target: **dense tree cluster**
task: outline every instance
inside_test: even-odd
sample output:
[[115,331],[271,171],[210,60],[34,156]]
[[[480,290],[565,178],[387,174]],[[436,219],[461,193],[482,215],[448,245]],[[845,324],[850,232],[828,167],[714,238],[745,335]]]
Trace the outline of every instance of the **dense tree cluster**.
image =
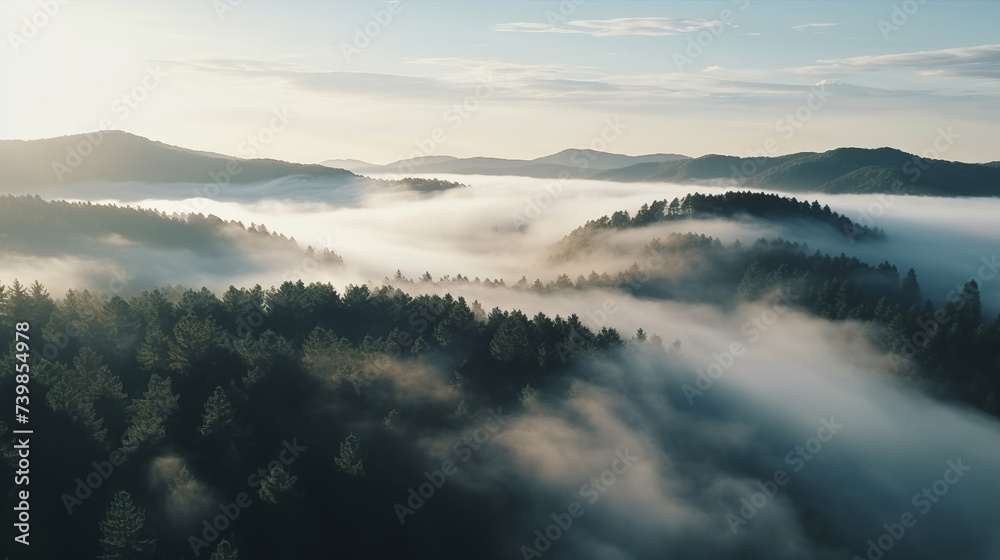
[[886,262],[873,267],[843,254],[832,258],[817,252],[809,256],[795,245],[786,242],[767,258],[753,261],[736,289],[738,297],[748,300],[758,299],[771,290],[784,286],[790,287],[798,296],[798,304],[819,316],[835,320],[854,320],[868,322],[877,326],[876,343],[890,353],[892,370],[942,395],[965,400],[995,415],[1000,414],[1000,405],[997,401],[1000,387],[1000,315],[992,322],[984,320],[978,284],[972,279],[948,295],[944,305],[936,307],[931,300],[923,300],[915,271],[910,268],[902,279],[896,267]]
[[[837,257],[810,250],[806,244],[779,239],[761,239],[747,246],[737,241],[725,246],[717,239],[700,234],[687,233],[652,239],[635,254],[636,262],[623,271],[583,274],[574,279],[564,274],[545,282],[523,277],[516,282],[447,276],[433,282],[427,273],[421,282],[434,285],[473,284],[506,289],[548,293],[595,288],[621,289],[640,297],[711,303],[724,306],[739,301],[754,301],[771,296],[777,289],[789,290],[795,297],[796,305],[820,317],[835,320],[856,320],[878,326],[874,342],[892,355],[888,369],[926,386],[934,393],[962,399],[992,413],[1000,415],[1000,405],[996,402],[1000,389],[1000,315],[991,321],[983,317],[978,284],[972,280],[949,294],[944,305],[938,307],[922,297],[915,269],[910,269],[902,276],[895,265],[885,261],[874,266],[842,253]],[[398,273],[390,282],[405,285],[415,283]],[[680,271],[669,263],[684,263]]]
[[[250,241],[272,245],[279,249],[299,253],[303,252],[294,239],[269,230],[262,224],[245,225],[238,221],[227,221],[215,216],[198,213],[170,214],[156,210],[81,202],[47,201],[37,195],[29,196],[0,195],[0,222],[19,235],[4,238],[0,250],[34,255],[40,257],[64,254],[86,253],[87,246],[96,242],[124,242],[139,244],[144,247],[189,250],[199,254],[217,255],[240,250],[236,243],[240,236]],[[333,265],[342,264],[342,257],[325,248],[317,252],[310,247],[304,253],[321,263]]]
[[401,186],[412,191],[427,193],[444,191],[457,188],[464,188],[468,186],[462,183],[433,178],[422,178],[406,177],[396,181],[377,179],[372,180],[378,187],[387,189]]
[[[14,322],[30,321],[32,342],[32,425],[46,439],[32,475],[47,482],[32,493],[39,526],[66,527],[64,539],[38,539],[33,547],[46,557],[176,558],[192,551],[190,535],[205,542],[197,548],[204,556],[266,558],[301,556],[320,547],[329,526],[354,551],[385,538],[384,527],[363,527],[358,519],[392,515],[385,482],[424,468],[416,450],[399,441],[392,424],[416,419],[423,429],[452,429],[470,422],[486,407],[517,406],[522,387],[552,379],[576,357],[620,349],[627,343],[613,328],[588,328],[576,314],[566,318],[494,309],[490,312],[453,296],[413,296],[393,287],[348,286],[342,294],[328,284],[285,283],[274,289],[230,287],[220,298],[208,290],[156,290],[101,301],[88,291],[72,291],[57,301],[37,282],[27,289],[16,280],[0,289],[0,335],[13,342]],[[393,376],[411,367],[454,372],[455,400],[420,402],[391,400]],[[202,521],[219,514],[215,504],[198,505],[205,488],[211,488],[210,498],[226,505],[243,491],[253,500],[231,531],[223,531],[225,545],[204,538]],[[12,343],[1,356],[0,391],[12,392],[15,351]],[[8,425],[0,426],[4,481],[16,463]],[[179,464],[160,486],[149,484],[166,460]],[[292,463],[282,462],[297,445],[306,448]],[[271,539],[281,527],[293,532],[297,538]],[[360,492],[383,497],[358,506]],[[114,464],[107,476],[92,473],[103,463]]]
[[605,231],[644,227],[664,222],[693,219],[728,218],[747,216],[772,220],[786,220],[791,219],[806,220],[834,228],[840,234],[857,241],[882,239],[886,235],[880,228],[861,225],[825,206],[821,207],[817,201],[809,202],[773,194],[747,191],[731,191],[717,195],[694,193],[669,201],[665,199],[643,204],[633,217],[627,210],[621,210],[588,222],[565,237],[557,246],[554,257],[555,261],[562,261],[587,252],[598,234]]

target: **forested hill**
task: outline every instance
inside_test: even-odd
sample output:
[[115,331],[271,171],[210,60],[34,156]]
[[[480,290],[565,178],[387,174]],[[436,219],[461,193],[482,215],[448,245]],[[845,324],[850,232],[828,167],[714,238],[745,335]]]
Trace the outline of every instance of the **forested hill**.
[[[347,181],[356,176],[351,172],[319,165],[306,165],[268,159],[239,159],[216,154],[186,150],[120,131],[102,131],[94,133],[28,141],[16,140],[0,140],[0,187],[9,189],[35,187],[90,181],[123,182],[221,184],[241,184],[267,181],[293,176],[332,181]],[[240,153],[255,153],[257,149],[248,144]]]
[[748,188],[763,188],[797,192],[860,193],[885,193],[940,196],[1000,196],[1000,168],[990,165],[964,163],[924,158],[891,148],[866,149],[862,148],[840,148],[821,153],[805,152],[776,157],[743,158],[734,156],[708,155],[693,159],[656,163],[645,163],[598,173],[593,179],[630,182],[653,181],[688,183],[733,180]]
[[80,286],[130,291],[170,284],[226,286],[245,275],[267,275],[290,274],[304,266],[323,274],[335,273],[343,267],[342,258],[330,250],[333,240],[309,239],[317,247],[301,246],[296,240],[270,231],[262,224],[245,224],[198,213],[168,215],[154,210],[76,202],[46,201],[36,196],[9,196],[0,196],[0,275],[6,278],[28,274],[62,290]]
[[564,260],[586,250],[600,232],[642,227],[664,222],[670,222],[693,219],[730,218],[746,216],[776,221],[800,220],[828,227],[831,234],[857,241],[879,240],[885,237],[884,231],[856,223],[846,216],[834,212],[827,206],[820,206],[817,201],[809,202],[773,194],[744,191],[731,191],[718,195],[694,193],[686,195],[683,199],[675,198],[671,201],[659,200],[642,206],[633,217],[627,210],[616,211],[612,215],[589,221],[566,236],[558,243],[554,251],[554,260]]

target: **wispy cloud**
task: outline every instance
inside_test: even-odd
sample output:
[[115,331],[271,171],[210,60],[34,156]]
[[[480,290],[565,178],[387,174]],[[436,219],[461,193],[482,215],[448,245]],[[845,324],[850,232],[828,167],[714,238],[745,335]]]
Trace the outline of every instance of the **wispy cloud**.
[[[160,61],[160,64],[177,71],[200,72],[266,82],[306,92],[379,98],[401,98],[428,101],[460,98],[487,77],[507,101],[542,100],[565,100],[667,104],[671,101],[701,99],[718,103],[772,103],[809,94],[811,83],[792,83],[754,71],[740,71],[718,65],[706,67],[701,74],[656,74],[622,75],[608,74],[592,67],[551,64],[528,64],[500,60],[449,57],[407,59],[419,75],[331,71],[307,65],[237,59],[207,59],[183,62]],[[846,96],[902,96],[929,95],[927,91],[891,90],[857,86],[841,80],[826,86]],[[809,73],[802,69],[794,69],[800,73]]]
[[816,28],[822,28],[826,27],[837,26],[837,23],[811,23],[809,24],[805,24],[793,26],[792,29],[798,30],[802,30]]
[[710,20],[658,17],[644,17],[640,18],[622,18],[603,20],[582,20],[570,21],[560,25],[522,22],[499,24],[491,28],[496,31],[519,32],[540,32],[574,34],[584,34],[601,37],[610,36],[664,36],[679,33],[695,31],[715,26],[722,26],[722,22]]
[[795,69],[799,72],[810,74],[841,74],[865,71],[880,71],[896,69],[905,69],[916,70],[919,74],[986,78],[995,79],[1000,77],[1000,44],[978,46],[873,56],[869,55],[841,59],[819,60],[815,64]]

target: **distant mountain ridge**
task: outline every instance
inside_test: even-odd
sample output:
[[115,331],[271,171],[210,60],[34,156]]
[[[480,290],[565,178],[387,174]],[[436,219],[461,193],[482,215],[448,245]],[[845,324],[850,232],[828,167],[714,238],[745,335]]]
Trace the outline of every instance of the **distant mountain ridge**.
[[241,184],[273,180],[291,176],[305,176],[320,179],[346,180],[356,176],[351,172],[320,165],[306,165],[269,159],[242,159],[180,148],[121,131],[104,131],[95,133],[29,141],[15,140],[0,140],[0,187],[36,187],[88,181],[170,183],[232,183]]
[[896,149],[883,147],[875,149],[855,148],[840,148],[821,153],[805,152],[776,157],[751,158],[717,155],[709,155],[693,159],[660,163],[644,163],[594,174],[593,179],[628,182],[659,181],[681,183],[695,183],[725,180],[737,182],[741,187],[782,190],[792,192],[865,193],[887,193],[942,196],[1000,196],[1000,167],[994,164],[974,164],[921,158]]
[[654,154],[634,156],[604,152],[588,149],[567,149],[560,152],[531,160],[507,159],[486,157],[457,158],[449,156],[431,156],[396,161],[385,165],[366,164],[357,160],[326,160],[321,165],[339,166],[359,174],[392,173],[396,174],[421,173],[476,174],[487,175],[506,175],[544,178],[557,177],[567,172],[577,178],[586,178],[602,171],[650,162],[657,163],[689,159],[685,156],[674,154]]
[[240,159],[212,153],[184,149],[120,131],[103,132],[38,140],[0,140],[0,187],[15,191],[91,181],[112,183],[141,182],[152,184],[253,184],[293,177],[313,182],[319,187],[329,184],[347,184],[362,174],[471,174],[549,178],[567,177],[622,182],[658,182],[708,184],[720,183],[746,189],[769,189],[789,192],[884,193],[942,196],[1000,196],[1000,162],[968,163],[926,159],[892,148],[840,148],[820,153],[804,152],[775,157],[745,158],[713,154],[695,158],[673,154],[623,155],[584,149],[569,149],[532,160],[516,160],[486,157],[458,158],[447,156],[431,156],[376,166],[360,160],[328,160],[322,164],[301,164],[269,159]]

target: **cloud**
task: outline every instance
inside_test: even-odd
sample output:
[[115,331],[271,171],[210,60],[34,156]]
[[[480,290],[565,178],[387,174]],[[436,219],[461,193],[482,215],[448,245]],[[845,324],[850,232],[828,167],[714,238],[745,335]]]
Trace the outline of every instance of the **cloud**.
[[334,71],[307,65],[279,62],[268,62],[246,59],[203,59],[191,61],[161,61],[157,64],[177,71],[224,76],[274,85],[282,85],[305,92],[332,93],[358,96],[403,97],[410,99],[439,98],[442,94],[454,96],[467,94],[457,85],[444,80],[396,74]]
[[529,23],[523,22],[500,24],[493,27],[494,31],[521,32],[543,32],[573,34],[585,34],[598,37],[617,36],[664,36],[693,31],[723,25],[721,22],[712,20],[656,17],[644,17],[640,18],[620,18],[604,20],[581,20],[571,21],[561,26],[541,23]]
[[812,28],[820,28],[833,26],[837,26],[837,23],[809,23],[811,24],[806,24],[794,26],[791,28],[797,30],[802,30]]
[[[829,560],[865,553],[866,539],[876,538],[907,509],[921,521],[893,546],[907,558],[935,558],[960,549],[964,557],[986,557],[996,546],[996,536],[975,529],[996,522],[997,512],[978,506],[996,495],[994,469],[1000,462],[996,447],[1000,434],[996,421],[925,398],[872,373],[877,353],[856,336],[857,325],[832,323],[795,314],[785,315],[692,405],[679,393],[717,349],[740,337],[738,324],[762,311],[751,306],[728,312],[625,299],[615,319],[631,315],[656,331],[679,323],[689,328],[682,355],[634,353],[600,361],[583,360],[561,380],[546,384],[539,407],[510,411],[509,421],[448,484],[467,503],[495,503],[504,496],[502,514],[491,517],[489,548],[512,556],[541,540],[538,535],[575,500],[586,513],[549,542],[552,558],[767,558]],[[942,477],[950,462],[973,469],[930,509],[913,509],[913,496]],[[418,439],[429,457],[446,456],[461,434],[450,432]],[[760,490],[779,470],[792,481],[765,497]],[[803,446],[817,445],[816,434],[829,434],[829,439],[805,455]],[[749,514],[743,501],[761,500]],[[633,457],[630,463],[615,462],[621,456]]]
[[921,74],[953,77],[1000,78],[1000,44],[883,55],[869,55],[839,59],[819,60],[815,64],[795,69],[799,72],[810,74],[824,74],[905,69],[914,70]]

